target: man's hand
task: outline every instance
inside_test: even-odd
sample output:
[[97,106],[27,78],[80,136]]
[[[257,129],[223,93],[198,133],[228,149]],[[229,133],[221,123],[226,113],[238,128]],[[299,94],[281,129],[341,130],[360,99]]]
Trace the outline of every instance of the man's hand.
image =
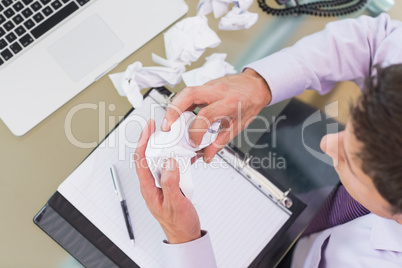
[[209,82],[202,86],[190,87],[186,88],[176,96],[166,112],[162,128],[163,131],[169,131],[171,126],[184,111],[191,111],[198,107],[202,107],[198,114],[190,129],[190,143],[196,148],[201,142],[203,136],[213,122],[221,120],[221,129],[216,141],[209,146],[204,151],[204,162],[209,163],[217,152],[254,120],[260,111],[271,102],[271,92],[265,80],[257,73],[253,70],[247,69],[242,73],[223,77]]
[[145,156],[145,152],[149,138],[155,130],[155,122],[150,120],[141,135],[135,155],[135,159],[136,169],[140,183],[141,192],[149,210],[161,226],[166,235],[168,241],[172,244],[185,243],[197,239],[201,237],[200,223],[198,215],[192,203],[182,193],[179,186],[180,175],[177,161],[173,159],[168,159],[165,164],[161,177],[161,185],[162,189],[156,187],[153,175],[150,171]]

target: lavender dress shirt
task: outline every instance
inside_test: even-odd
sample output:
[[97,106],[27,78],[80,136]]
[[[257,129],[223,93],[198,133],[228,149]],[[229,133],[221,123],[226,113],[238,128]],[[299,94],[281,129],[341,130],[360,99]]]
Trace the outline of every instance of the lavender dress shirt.
[[[346,19],[328,24],[324,30],[302,39],[293,46],[282,50],[247,66],[256,71],[267,81],[272,93],[272,104],[279,102],[302,93],[307,89],[312,89],[322,94],[329,92],[337,82],[349,80],[354,82],[362,88],[364,79],[373,74],[373,66],[377,64],[383,67],[393,64],[402,63],[402,23],[391,19],[386,13],[374,18],[362,16],[357,19]],[[373,214],[367,215],[302,239],[299,243],[305,243],[304,252],[295,252],[293,267],[402,267],[402,225],[394,221],[385,219]],[[208,233],[202,237],[189,243],[177,245],[170,245],[165,242],[166,265],[170,267],[215,267],[216,263]]]

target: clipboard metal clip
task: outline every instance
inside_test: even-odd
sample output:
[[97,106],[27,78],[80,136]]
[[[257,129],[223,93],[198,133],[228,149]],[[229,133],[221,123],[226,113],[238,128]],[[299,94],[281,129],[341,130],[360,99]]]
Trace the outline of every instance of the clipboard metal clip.
[[290,194],[291,188],[290,188],[285,192],[284,192],[280,201],[285,207],[289,208],[293,205],[293,201],[288,197],[289,192]]
[[284,192],[282,191],[266,177],[256,170],[249,164],[252,159],[252,155],[243,160],[239,157],[231,147],[232,146],[229,142],[228,146],[224,147],[218,154],[227,162],[236,169],[256,187],[259,189],[272,200],[288,210],[293,204],[293,202],[289,196],[288,196],[291,190],[291,188]]
[[244,172],[248,174],[249,176],[245,175],[249,178],[249,177],[253,177],[257,182],[258,183],[258,187],[264,186],[272,195],[274,199],[285,207],[290,208],[293,204],[292,200],[288,197],[289,194],[291,190],[291,188],[290,187],[287,191],[283,192],[275,185],[271,182],[263,175],[259,172],[250,166],[250,162],[252,158],[252,156],[248,156],[243,162],[241,169],[245,171]]

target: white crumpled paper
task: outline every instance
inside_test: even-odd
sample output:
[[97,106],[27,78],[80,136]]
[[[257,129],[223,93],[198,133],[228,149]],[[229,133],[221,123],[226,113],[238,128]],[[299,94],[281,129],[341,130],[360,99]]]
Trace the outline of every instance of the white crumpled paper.
[[168,61],[179,62],[188,65],[198,60],[203,53],[205,52],[206,48],[213,48],[218,46],[221,42],[221,41],[217,34],[209,27],[207,18],[203,16],[196,16],[194,17],[187,18],[177,23],[168,31],[164,35],[166,55]]
[[228,12],[228,9],[229,3],[225,1],[215,0],[200,0],[198,5],[197,8],[197,15],[207,15],[213,12],[215,18],[218,18],[222,16]]
[[125,72],[108,75],[121,96],[126,96],[131,104],[136,108],[141,107],[143,97],[140,92],[143,88],[156,87],[167,85],[172,87],[181,82],[181,75],[185,72],[186,66],[199,59],[199,58],[208,47],[215,47],[219,45],[221,41],[214,31],[209,28],[207,19],[201,16],[197,16],[184,19],[177,23],[164,34],[165,47],[167,60],[157,55],[152,54],[152,61],[163,66],[142,67],[141,62],[136,62],[129,66]]
[[152,134],[148,142],[145,154],[148,165],[155,180],[155,183],[157,187],[161,188],[160,183],[161,176],[164,164],[168,158],[172,158],[178,161],[180,173],[180,187],[185,196],[191,200],[193,193],[193,185],[191,171],[191,158],[196,156],[196,152],[206,147],[215,141],[219,131],[220,123],[218,122],[213,123],[209,129],[204,135],[200,147],[194,148],[189,144],[189,129],[195,118],[195,114],[191,112],[185,112],[171,125],[171,129],[169,132],[157,131]]
[[224,17],[222,17],[219,23],[218,28],[221,30],[234,30],[247,29],[249,28],[257,22],[258,18],[258,14],[256,13],[252,13],[246,10],[242,10],[242,9],[237,7],[233,7]]
[[[212,12],[213,12],[215,18],[222,17],[219,23],[218,29],[223,30],[234,30],[247,29],[254,25],[258,19],[258,14],[249,12],[248,9],[254,1],[252,0],[240,0],[236,1],[228,0],[200,0],[197,9],[197,14],[203,16],[207,15]],[[234,3],[234,5],[228,13],[229,5],[229,4]],[[223,17],[221,16],[226,15]]]
[[182,77],[184,82],[188,86],[197,86],[202,85],[210,81],[224,76],[230,74],[235,74],[236,72],[235,68],[230,64],[225,61],[227,54],[223,53],[215,53],[210,56],[206,58],[206,62],[202,67],[188,71],[188,72],[183,73]]
[[118,92],[122,96],[126,96],[135,109],[142,106],[143,97],[140,91],[141,89],[149,87],[158,87],[166,85],[173,86],[181,82],[181,76],[185,70],[185,66],[177,66],[176,68],[153,66],[155,67],[143,67],[141,62],[137,61],[127,67],[126,72],[111,74],[109,76]]
[[213,12],[215,18],[218,18],[224,15],[228,12],[229,4],[233,3],[237,7],[241,9],[242,10],[246,10],[250,7],[253,2],[253,0],[240,0],[236,1],[230,0],[200,0],[197,7],[197,15],[207,15]]

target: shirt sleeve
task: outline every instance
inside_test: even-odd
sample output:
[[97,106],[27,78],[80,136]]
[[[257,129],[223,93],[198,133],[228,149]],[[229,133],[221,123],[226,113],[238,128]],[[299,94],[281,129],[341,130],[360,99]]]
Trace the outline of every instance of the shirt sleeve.
[[349,80],[354,82],[362,88],[366,77],[370,76],[374,65],[379,64],[384,67],[388,65],[402,62],[402,22],[390,20],[389,15],[385,13],[375,18],[362,16],[357,19],[349,19],[328,23],[324,30],[306,37],[297,42],[294,46],[287,48],[246,66],[256,71],[267,81],[272,93],[272,104],[300,94],[307,89],[312,89],[321,94],[325,94],[331,90],[337,82]]
[[196,240],[187,243],[177,244],[170,244],[166,241],[164,241],[163,249],[165,258],[165,263],[166,267],[177,268],[186,268],[190,267],[195,268],[213,268],[217,267],[209,235],[207,231],[202,231],[202,237]]

